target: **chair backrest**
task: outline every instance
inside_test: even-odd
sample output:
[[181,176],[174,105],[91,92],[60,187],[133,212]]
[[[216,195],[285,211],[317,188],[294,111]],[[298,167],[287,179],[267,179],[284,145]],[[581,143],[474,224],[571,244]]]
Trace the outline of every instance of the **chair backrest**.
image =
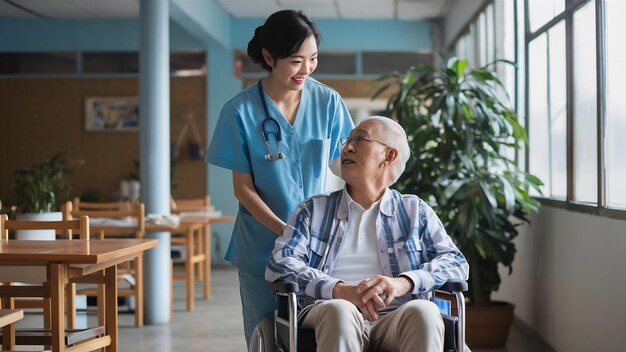
[[72,208],[75,211],[113,211],[124,210],[129,211],[131,208],[131,202],[83,202],[77,197],[73,199]]
[[[9,220],[7,214],[0,214],[0,238],[3,240],[9,240],[9,231],[22,230],[55,230],[56,234],[67,234],[68,241],[72,239],[72,234],[78,234],[80,239],[89,239],[89,216],[83,216],[75,220],[42,221],[22,220]],[[0,282],[5,283],[12,283],[17,282],[22,283],[35,284],[39,285],[47,281],[47,271],[45,266],[35,265],[26,265],[24,266],[0,266]],[[3,299],[7,297],[41,297],[37,287],[27,286],[27,288],[23,287],[15,288],[4,288]],[[36,300],[28,304],[29,308],[34,307],[38,304]],[[23,294],[31,288],[34,295],[29,294],[25,295]],[[13,290],[22,290],[18,293],[14,292]]]
[[191,211],[197,211],[208,210],[211,205],[211,200],[209,195],[200,198],[178,199],[171,199],[171,209],[172,213],[177,213]]
[[78,233],[80,239],[89,239],[89,216],[80,216],[80,218],[76,220],[44,221],[11,220],[9,220],[7,214],[0,214],[0,238],[4,240],[9,240],[9,230],[55,230],[57,234],[69,234],[68,239],[72,238],[71,234],[75,234]]
[[[127,234],[132,232],[136,238],[142,238],[145,233],[145,207],[143,203],[118,202],[102,203],[91,203],[81,202],[76,198],[72,204],[66,204],[64,212],[64,217],[69,218],[74,218],[82,216],[88,216],[93,220],[91,226],[92,232],[98,234],[100,238],[104,238],[106,234],[116,235]],[[119,219],[132,218],[132,224],[106,225],[98,220],[106,219],[121,220]]]

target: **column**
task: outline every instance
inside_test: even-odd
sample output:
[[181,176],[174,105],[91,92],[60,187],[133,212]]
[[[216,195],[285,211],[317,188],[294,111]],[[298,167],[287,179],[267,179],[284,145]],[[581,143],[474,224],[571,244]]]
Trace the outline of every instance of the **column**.
[[[170,135],[169,38],[169,0],[140,0],[140,165],[141,199],[145,204],[146,214],[170,214]],[[144,254],[144,319],[146,324],[168,324],[170,319],[170,232],[165,232],[147,233],[145,237],[159,240],[158,246]]]

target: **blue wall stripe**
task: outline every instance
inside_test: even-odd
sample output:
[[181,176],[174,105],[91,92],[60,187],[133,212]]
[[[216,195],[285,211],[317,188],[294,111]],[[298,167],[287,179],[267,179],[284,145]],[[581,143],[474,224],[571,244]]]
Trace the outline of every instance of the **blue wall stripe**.
[[[430,36],[430,24],[426,21],[375,20],[341,20],[319,19],[312,18],[320,29],[322,36],[320,50],[358,50],[398,51],[431,50],[433,45]],[[256,28],[264,23],[264,19],[234,19],[231,23],[231,43],[233,49],[245,49]]]
[[[0,52],[26,52],[49,51],[138,51],[140,42],[139,35],[139,19],[97,20],[52,20],[30,19],[18,19],[0,18]],[[187,32],[173,21],[169,21],[170,28],[169,41],[170,50],[185,49],[205,49],[203,43]]]

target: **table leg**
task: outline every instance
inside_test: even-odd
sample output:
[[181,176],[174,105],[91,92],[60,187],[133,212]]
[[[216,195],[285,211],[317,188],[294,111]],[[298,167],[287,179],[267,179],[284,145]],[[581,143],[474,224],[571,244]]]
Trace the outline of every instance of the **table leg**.
[[109,335],[111,339],[111,344],[106,349],[107,352],[118,352],[118,327],[117,284],[117,267],[114,265],[105,270],[105,297],[104,301],[106,302],[105,315],[105,327],[107,335]]
[[[2,350],[13,351],[15,348],[15,324],[9,324],[3,327],[2,326],[3,337]],[[11,297],[3,297],[2,300],[2,308],[7,309],[14,309],[14,299]]]
[[144,322],[144,289],[143,282],[144,284],[143,275],[143,253],[140,253],[138,257],[135,260],[135,291],[136,295],[135,300],[136,309],[135,316],[135,326],[139,327],[143,326]]
[[67,314],[67,324],[69,329],[75,329],[76,327],[76,285],[73,283],[68,283],[66,290],[67,304],[66,308]]
[[186,282],[186,289],[187,311],[194,311],[194,264],[192,260],[194,252],[193,247],[193,227],[190,227],[186,232],[186,239],[185,237],[187,251],[185,260],[186,260],[185,268]]
[[[107,303],[105,299],[105,284],[98,284],[96,288],[97,294],[96,292],[97,298],[97,313],[98,325],[101,326],[105,325],[106,321],[106,307]],[[106,272],[103,273],[106,275]]]
[[203,231],[203,240],[204,262],[204,277],[203,296],[205,300],[211,297],[211,228],[210,224],[205,224]]
[[51,302],[52,341],[52,350],[55,351],[64,352],[66,349],[64,338],[65,332],[65,317],[64,313],[65,301],[65,285],[67,282],[67,272],[65,264],[55,263],[51,263],[49,269],[50,280]]
[[[194,256],[202,256],[204,252],[204,226],[200,227],[194,238]],[[204,281],[205,277],[204,270],[204,262],[197,262],[197,274],[196,278],[200,281]]]

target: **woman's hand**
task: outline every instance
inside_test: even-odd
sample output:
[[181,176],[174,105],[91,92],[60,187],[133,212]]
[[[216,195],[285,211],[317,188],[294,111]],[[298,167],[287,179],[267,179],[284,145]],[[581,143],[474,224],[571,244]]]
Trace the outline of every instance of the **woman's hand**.
[[280,218],[279,219],[260,197],[257,192],[250,174],[246,173],[233,172],[233,185],[235,196],[238,200],[251,214],[259,222],[279,236],[283,235],[283,230],[286,224]]

